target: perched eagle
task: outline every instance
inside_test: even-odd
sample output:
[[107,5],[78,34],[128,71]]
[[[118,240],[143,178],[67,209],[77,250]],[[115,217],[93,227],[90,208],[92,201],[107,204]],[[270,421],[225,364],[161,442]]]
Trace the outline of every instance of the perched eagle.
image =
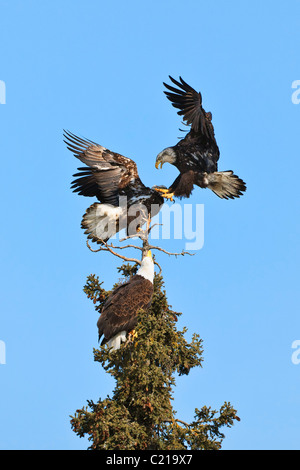
[[127,333],[133,330],[137,323],[137,317],[139,310],[148,308],[152,302],[153,290],[154,264],[149,250],[147,254],[143,259],[140,267],[135,275],[128,281],[118,286],[109,296],[105,302],[102,309],[101,314],[97,323],[99,335],[99,342],[103,334],[104,336],[101,345],[108,343],[108,346],[115,350],[120,348],[121,342],[126,342]]
[[133,235],[146,221],[149,214],[153,217],[158,213],[164,201],[159,192],[153,188],[146,187],[139,177],[136,163],[132,160],[117,153],[113,152],[90,140],[80,138],[70,132],[64,131],[64,141],[71,152],[87,166],[78,168],[79,173],[72,175],[76,178],[71,185],[73,192],[78,192],[81,196],[96,197],[100,203],[93,203],[86,211],[83,217],[81,225],[90,240],[99,243],[105,242],[125,227],[128,235]]
[[218,171],[218,163],[220,152],[215,137],[212,122],[212,113],[206,112],[202,106],[202,96],[191,87],[180,77],[180,83],[171,77],[170,79],[177,88],[165,83],[164,84],[168,91],[164,91],[167,97],[175,108],[179,109],[178,115],[182,116],[186,124],[190,126],[190,130],[185,137],[178,142],[175,146],[169,147],[160,152],[156,159],[156,168],[162,167],[165,162],[175,165],[180,173],[169,189],[159,189],[163,196],[172,200],[173,196],[182,197],[189,197],[193,189],[194,185],[204,188],[209,188],[218,196],[225,199],[239,197],[246,188],[244,181],[234,174],[233,171]]

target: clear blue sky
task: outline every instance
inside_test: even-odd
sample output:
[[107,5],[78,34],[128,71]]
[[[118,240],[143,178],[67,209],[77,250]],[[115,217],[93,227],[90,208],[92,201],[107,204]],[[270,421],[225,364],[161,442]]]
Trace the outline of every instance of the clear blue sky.
[[[223,449],[299,449],[300,391],[300,366],[292,363],[292,343],[300,338],[299,303],[299,140],[300,106],[292,103],[292,82],[299,79],[300,5],[297,1],[195,1],[78,1],[70,0],[46,2],[0,0],[1,79],[6,84],[6,104],[0,105],[1,203],[1,302],[0,339],[6,345],[6,364],[0,364],[0,449],[86,449],[87,441],[76,436],[70,428],[69,417],[89,399],[97,400],[111,394],[114,383],[93,360],[93,347],[97,347],[96,312],[82,291],[87,274],[98,273],[109,289],[118,277],[116,268],[120,263],[106,254],[93,254],[86,247],[80,224],[82,214],[92,201],[72,193],[68,187],[78,164],[62,143],[62,129],[66,128],[134,159],[145,184],[169,184],[178,172],[168,164],[159,173],[154,167],[155,156],[164,148],[177,142],[180,119],[163,93],[162,82],[180,75],[202,93],[205,110],[212,112],[216,136],[221,152],[219,169],[232,169],[247,182],[248,190],[243,198],[232,201],[221,200],[208,190],[195,190],[189,202],[205,205],[205,244],[195,256],[178,259],[157,255],[163,267],[169,302],[175,310],[183,312],[178,327],[188,326],[187,338],[196,331],[204,341],[204,368],[192,370],[189,377],[178,377],[174,405],[179,419],[192,420],[195,407],[210,406],[218,409],[225,400],[232,402],[242,421],[226,431]],[[177,252],[183,248],[180,239],[161,244]]]

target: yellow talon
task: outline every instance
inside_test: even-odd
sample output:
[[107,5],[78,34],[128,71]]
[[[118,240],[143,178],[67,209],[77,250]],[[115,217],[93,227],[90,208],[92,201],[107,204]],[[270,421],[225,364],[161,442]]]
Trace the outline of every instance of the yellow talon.
[[162,196],[163,197],[170,200],[172,202],[175,200],[173,199],[174,193],[168,192],[167,192],[165,193],[163,193]]
[[136,330],[131,330],[128,334],[128,342],[133,342],[134,339],[138,336]]
[[154,189],[162,194],[161,195],[161,196],[167,199],[170,199],[173,203],[174,199],[173,201],[174,192],[169,192],[169,189],[165,188],[163,188],[155,187]]
[[162,193],[167,193],[169,190],[167,188],[163,188],[155,187],[155,190]]

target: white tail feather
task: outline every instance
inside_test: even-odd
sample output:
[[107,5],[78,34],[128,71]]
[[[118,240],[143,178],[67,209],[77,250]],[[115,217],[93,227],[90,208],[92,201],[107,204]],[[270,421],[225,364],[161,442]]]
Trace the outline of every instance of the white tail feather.
[[233,198],[241,196],[243,191],[246,191],[246,186],[243,180],[241,179],[231,171],[225,171],[221,172],[214,172],[207,175],[207,180],[208,182],[207,187],[212,190],[215,194],[221,198],[229,199],[228,198],[234,199]]
[[121,331],[113,337],[107,342],[108,346],[114,350],[118,350],[120,348],[121,344],[121,343],[126,341],[126,331]]
[[92,239],[92,241],[106,241],[112,237],[118,232],[119,228],[119,220],[122,214],[124,209],[107,204],[95,203],[89,207],[83,217],[81,227],[85,229],[85,234],[88,234],[88,238]]

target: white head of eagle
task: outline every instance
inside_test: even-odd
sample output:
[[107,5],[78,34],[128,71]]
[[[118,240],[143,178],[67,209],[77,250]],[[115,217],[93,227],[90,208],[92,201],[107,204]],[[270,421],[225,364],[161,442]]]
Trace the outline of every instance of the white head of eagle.
[[149,249],[146,256],[143,259],[140,267],[137,272],[137,275],[139,275],[151,282],[153,285],[154,269],[154,265],[151,252]]
[[176,161],[176,154],[174,150],[170,147],[168,147],[163,150],[157,155],[156,160],[155,166],[158,170],[160,164],[160,168],[162,168],[163,164],[167,162],[171,164],[174,164]]

